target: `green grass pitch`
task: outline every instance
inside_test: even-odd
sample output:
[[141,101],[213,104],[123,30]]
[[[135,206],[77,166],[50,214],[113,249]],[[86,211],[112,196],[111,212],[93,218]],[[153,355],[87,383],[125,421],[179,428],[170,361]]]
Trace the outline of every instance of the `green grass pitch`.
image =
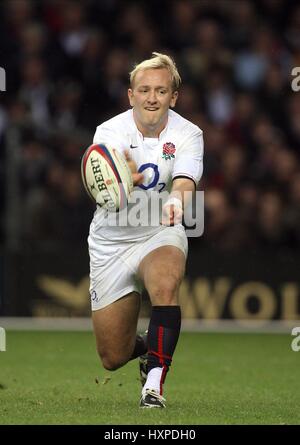
[[167,410],[142,410],[138,408],[140,389],[136,359],[117,371],[109,372],[103,369],[96,354],[94,336],[89,332],[17,332],[7,331],[7,352],[0,352],[0,424],[73,424],[131,425],[230,424],[300,424],[300,385],[299,374],[300,354],[291,350],[291,336],[278,334],[225,334],[181,333],[172,367],[166,381],[164,394],[167,399]]

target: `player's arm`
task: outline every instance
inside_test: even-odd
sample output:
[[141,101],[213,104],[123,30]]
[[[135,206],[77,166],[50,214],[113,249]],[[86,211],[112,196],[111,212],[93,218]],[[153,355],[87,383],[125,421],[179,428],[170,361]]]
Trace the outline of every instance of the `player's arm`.
[[177,177],[173,179],[173,183],[171,191],[171,196],[175,196],[181,199],[183,205],[186,199],[191,195],[190,193],[186,194],[183,192],[193,192],[196,190],[196,186],[195,181],[191,179],[186,177]]
[[192,197],[192,193],[183,193],[186,192],[194,192],[201,177],[203,170],[203,133],[198,127],[194,126],[192,130],[188,132],[185,139],[182,143],[183,147],[180,152],[176,157],[173,172],[173,183],[170,197],[167,202],[163,207],[162,224],[167,225],[172,225],[181,223],[183,214],[183,204],[187,205],[186,199]]
[[183,214],[183,207],[191,197],[196,187],[195,183],[192,179],[185,177],[181,177],[179,178],[174,178],[172,187],[169,199],[167,201],[163,207],[162,220],[162,225],[173,225],[181,223]]

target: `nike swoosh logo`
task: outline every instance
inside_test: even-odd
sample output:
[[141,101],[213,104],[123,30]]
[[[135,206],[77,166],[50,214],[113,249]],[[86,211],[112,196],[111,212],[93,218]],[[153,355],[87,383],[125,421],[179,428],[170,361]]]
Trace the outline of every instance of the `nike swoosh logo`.
[[130,143],[130,148],[133,149],[133,148],[137,148],[139,146],[134,146],[131,144]]

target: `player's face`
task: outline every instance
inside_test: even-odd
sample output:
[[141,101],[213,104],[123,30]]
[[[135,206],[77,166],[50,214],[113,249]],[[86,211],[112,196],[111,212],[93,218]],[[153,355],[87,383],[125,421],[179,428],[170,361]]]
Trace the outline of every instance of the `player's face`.
[[167,122],[168,114],[168,109],[175,106],[178,94],[177,91],[173,92],[171,75],[168,70],[164,69],[149,69],[138,71],[135,77],[133,87],[128,90],[129,101],[134,111],[134,116],[137,126],[144,136],[158,136],[165,126]]

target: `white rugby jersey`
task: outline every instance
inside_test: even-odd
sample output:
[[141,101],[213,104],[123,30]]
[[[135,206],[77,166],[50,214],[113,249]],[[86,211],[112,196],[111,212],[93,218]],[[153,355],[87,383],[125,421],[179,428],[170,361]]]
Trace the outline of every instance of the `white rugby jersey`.
[[[168,123],[164,130],[160,133],[159,138],[144,138],[137,128],[133,116],[133,110],[131,109],[114,117],[98,126],[92,143],[103,143],[118,149],[122,154],[126,149],[137,166],[137,170],[145,176],[142,184],[134,187],[134,192],[143,190],[149,197],[153,192],[160,193],[171,188],[172,180],[178,177],[186,177],[191,179],[197,184],[201,177],[203,169],[203,135],[201,129],[172,110],[168,111]],[[90,230],[91,239],[110,242],[126,240],[133,240],[156,233],[163,228],[159,226],[143,226],[137,227],[128,225],[116,227],[106,222],[115,217],[110,212],[98,207],[94,215]]]

